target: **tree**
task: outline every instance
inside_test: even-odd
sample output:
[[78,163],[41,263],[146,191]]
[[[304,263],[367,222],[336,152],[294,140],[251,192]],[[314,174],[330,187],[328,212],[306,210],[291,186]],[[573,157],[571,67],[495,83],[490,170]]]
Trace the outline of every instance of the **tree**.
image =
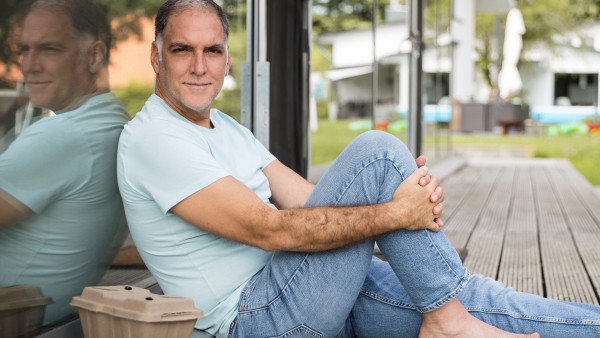
[[[517,0],[517,6],[521,11],[526,28],[526,32],[523,36],[523,53],[542,42],[550,50],[558,44],[563,43],[566,34],[576,34],[576,29],[581,26],[592,22],[600,18],[600,1],[596,0]],[[504,28],[506,14],[476,13],[476,35],[478,39],[477,52],[480,57],[478,67],[484,76],[490,88],[496,88],[497,85],[491,71],[501,57],[502,47],[501,43],[504,30],[500,31],[499,51],[495,50],[492,45],[497,39],[497,35],[495,31],[495,21],[499,19],[501,23],[500,27]]]
[[[313,0],[313,33],[319,34],[370,27],[372,22],[374,0]],[[386,7],[390,4],[390,0],[377,0],[377,13],[376,18],[378,23],[383,19]]]

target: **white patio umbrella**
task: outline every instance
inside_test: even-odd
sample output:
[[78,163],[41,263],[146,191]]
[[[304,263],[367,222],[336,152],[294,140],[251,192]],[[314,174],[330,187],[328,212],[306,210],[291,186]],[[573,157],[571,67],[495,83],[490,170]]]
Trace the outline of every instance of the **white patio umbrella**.
[[498,75],[498,83],[499,93],[502,98],[506,99],[512,95],[520,91],[522,87],[522,81],[517,66],[522,47],[522,36],[526,31],[522,15],[518,8],[513,8],[508,12],[505,28],[505,34],[503,50],[503,60],[501,69]]

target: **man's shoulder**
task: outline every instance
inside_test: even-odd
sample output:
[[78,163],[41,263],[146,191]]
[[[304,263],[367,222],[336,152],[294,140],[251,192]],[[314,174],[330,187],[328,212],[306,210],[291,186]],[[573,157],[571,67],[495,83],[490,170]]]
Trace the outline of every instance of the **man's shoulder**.
[[218,129],[220,127],[225,129],[232,130],[231,129],[239,131],[247,136],[252,135],[251,131],[239,122],[229,115],[219,110],[220,109],[213,108],[211,111],[211,121],[216,124]]
[[165,125],[165,122],[172,122],[177,120],[170,111],[171,108],[159,97],[155,94],[152,94],[137,113],[129,124],[134,125],[138,128],[143,127],[150,127],[157,124],[160,125]]
[[90,110],[96,110],[107,111],[111,112],[115,115],[127,120],[131,119],[123,104],[121,100],[112,92],[108,92],[95,96],[91,98],[87,101]]
[[242,127],[242,126],[239,122],[229,115],[216,108],[212,108],[211,111],[211,118],[217,118],[231,124]]
[[120,100],[113,93],[105,93],[88,98],[81,106],[71,111],[61,113],[54,117],[52,117],[53,121],[48,123],[59,125],[62,127],[55,126],[57,128],[75,128],[84,133],[89,132],[102,132],[107,131],[106,126],[110,125],[116,129],[120,128],[131,119]]

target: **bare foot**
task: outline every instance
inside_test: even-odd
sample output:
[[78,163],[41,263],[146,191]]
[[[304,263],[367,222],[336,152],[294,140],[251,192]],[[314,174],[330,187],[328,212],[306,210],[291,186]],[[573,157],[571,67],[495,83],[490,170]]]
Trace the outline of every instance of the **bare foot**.
[[539,334],[535,333],[530,335],[524,334],[516,334],[507,332],[483,322],[470,314],[457,299],[454,299],[439,309],[424,314],[423,321],[419,334],[420,338],[460,337],[463,338],[472,337],[476,338],[483,337],[512,338],[521,337],[540,338]]

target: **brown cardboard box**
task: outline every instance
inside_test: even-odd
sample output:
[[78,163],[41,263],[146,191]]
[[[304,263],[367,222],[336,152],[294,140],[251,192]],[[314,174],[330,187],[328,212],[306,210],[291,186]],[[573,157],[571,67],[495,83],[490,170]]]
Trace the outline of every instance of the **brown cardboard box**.
[[51,297],[44,297],[39,287],[26,285],[13,285],[11,286],[0,287],[0,337],[6,338],[19,337],[27,337],[41,327],[46,305],[52,303]]
[[71,305],[78,309],[83,330],[86,338],[136,338],[140,337],[149,338],[189,338],[192,334],[195,322],[203,314],[201,310],[195,309],[193,301],[189,298],[153,294],[148,290],[131,286],[104,286],[100,287],[86,287],[81,296],[73,297]]

